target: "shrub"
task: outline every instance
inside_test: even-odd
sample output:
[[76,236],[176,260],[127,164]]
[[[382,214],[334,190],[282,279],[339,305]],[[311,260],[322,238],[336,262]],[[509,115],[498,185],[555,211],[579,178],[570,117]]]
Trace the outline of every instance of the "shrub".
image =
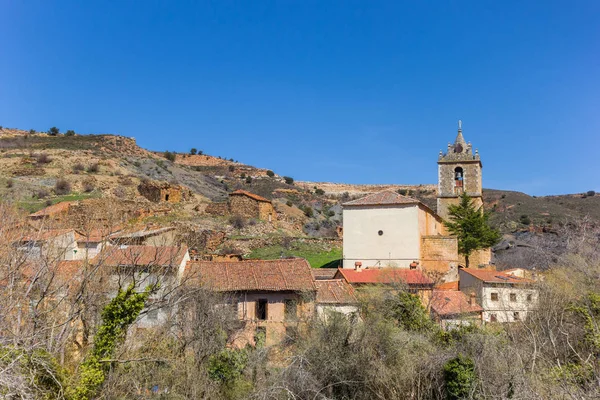
[[30,135],[32,135],[36,134],[36,131],[34,129],[30,129],[29,132]]
[[235,167],[232,165],[230,165],[228,169],[229,169],[230,172],[234,172],[235,171]]
[[47,133],[52,136],[57,136],[59,134],[60,130],[56,127],[53,127],[49,129]]
[[285,176],[283,178],[286,184],[293,185],[294,181],[295,180],[291,177]]
[[286,203],[286,204],[288,207],[292,207],[293,205],[292,201],[288,200]]
[[136,161],[133,162],[133,164],[134,166],[139,168],[140,166],[141,168],[141,164],[140,162],[136,160]]
[[324,193],[325,193],[323,189],[319,188],[318,188],[315,190],[315,194],[318,195],[324,195]]
[[38,198],[39,199],[43,199],[49,196],[50,193],[45,189],[41,189],[37,191],[37,192],[34,196]]
[[252,182],[252,178],[251,176],[247,176],[245,181],[247,184],[251,184]]
[[506,197],[505,193],[504,195],[503,193],[501,196],[501,199],[505,199]]
[[238,229],[242,229],[246,226],[244,218],[240,215],[233,215],[229,220],[229,221],[234,228]]
[[275,175],[273,171],[271,170],[269,170],[266,172],[267,176],[272,177],[276,176]]
[[203,155],[203,151],[200,150],[196,153],[199,155]]
[[176,154],[174,153],[169,151],[165,151],[164,153],[164,157],[168,160],[172,162],[174,162],[176,158]]
[[191,156],[192,155],[196,155],[197,154],[197,150],[196,148],[192,148],[190,151]]
[[586,191],[588,192],[586,193],[588,197],[592,197],[595,196],[595,191],[591,190],[590,191]]
[[74,130],[67,130],[67,133],[66,131],[65,136],[74,136],[75,134]]
[[99,171],[99,164],[97,163],[93,163],[88,166],[87,171],[89,173],[98,173]]
[[119,186],[115,187],[112,192],[115,197],[122,198],[126,197],[127,192],[126,191],[123,187]]
[[448,361],[444,366],[444,376],[447,399],[451,400],[455,400],[471,398],[471,394],[476,383],[477,377],[473,360],[468,357],[464,357],[459,354],[458,356]]
[[12,188],[14,184],[14,181],[12,179],[8,179],[6,183],[6,187],[8,188]]
[[95,188],[95,182],[92,177],[92,179],[88,179],[84,180],[83,184],[83,188],[84,192],[88,193],[93,191]]
[[71,185],[67,180],[61,178],[61,179],[57,180],[57,181],[54,188],[55,193],[59,195],[65,195],[71,192]]
[[36,156],[36,162],[41,165],[50,163],[53,160],[45,153],[41,153]]
[[51,206],[53,203],[51,202],[53,201],[49,199],[45,201],[45,205],[47,206]]
[[408,192],[407,189],[399,189],[398,188],[397,193],[401,195],[406,196]]
[[529,216],[524,214],[520,216],[519,220],[522,224],[526,225],[530,225],[531,224],[531,220]]
[[302,209],[305,215],[306,216],[310,218],[314,216],[314,211],[312,207],[308,206],[304,206]]
[[243,172],[240,176],[241,179],[245,179],[246,178],[246,174],[244,173]]
[[84,171],[85,169],[84,165],[81,163],[76,163],[72,168],[74,173],[77,174]]

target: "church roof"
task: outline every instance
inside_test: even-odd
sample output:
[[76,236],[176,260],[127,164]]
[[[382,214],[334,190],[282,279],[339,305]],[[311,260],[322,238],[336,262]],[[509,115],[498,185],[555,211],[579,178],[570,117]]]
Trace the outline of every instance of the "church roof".
[[358,199],[344,203],[343,202],[343,206],[350,206],[373,205],[396,205],[419,204],[420,202],[416,199],[398,194],[398,193],[390,190],[386,190],[380,192],[374,193]]

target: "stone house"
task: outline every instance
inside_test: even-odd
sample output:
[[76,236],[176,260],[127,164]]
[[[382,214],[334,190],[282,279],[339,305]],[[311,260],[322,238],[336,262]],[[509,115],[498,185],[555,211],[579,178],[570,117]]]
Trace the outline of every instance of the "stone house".
[[483,322],[513,322],[524,320],[528,314],[536,309],[538,300],[538,291],[535,286],[535,281],[502,272],[486,269],[460,268],[459,273],[459,290],[469,296],[474,295],[483,309],[482,316]]
[[276,218],[276,213],[271,201],[263,197],[243,190],[237,190],[229,194],[229,212],[234,215],[239,215],[246,218],[254,218],[270,222],[274,222]]
[[166,300],[175,287],[181,283],[187,263],[190,259],[187,247],[163,246],[127,246],[123,245],[106,247],[92,262],[103,270],[109,278],[109,296],[114,296],[119,288],[124,288],[133,282],[139,290],[143,290],[149,285],[160,283],[159,290],[149,298],[147,305],[137,326],[141,328],[154,327],[163,323],[169,318],[171,312],[168,307],[163,307],[162,302]]
[[320,279],[314,281],[317,289],[316,304],[316,310],[317,316],[325,319],[333,312],[340,313],[349,316],[356,316],[359,310],[358,303],[354,289],[346,280],[340,279]]
[[243,329],[231,339],[232,345],[242,347],[247,344],[255,345],[259,337],[264,336],[266,345],[269,346],[294,337],[301,322],[313,314],[317,289],[313,280],[310,266],[306,260],[298,258],[291,259],[265,260],[251,260],[232,262],[195,261],[188,264],[189,274],[197,274],[202,284],[208,288],[222,294],[229,304],[234,307],[239,319],[245,323]]
[[467,326],[472,324],[481,325],[483,308],[478,305],[474,293],[468,296],[464,293],[460,291],[440,290],[434,290],[428,304],[432,318],[445,330],[451,330],[463,326]]
[[169,183],[167,182],[145,181],[138,185],[138,192],[143,196],[152,202],[157,202],[179,203],[188,199],[191,197],[191,191],[183,186]]
[[53,261],[58,260],[72,260],[76,259],[77,249],[77,244],[75,236],[75,231],[72,229],[49,229],[32,232],[24,236],[14,244],[18,250],[22,251],[29,260],[39,260],[44,259]]

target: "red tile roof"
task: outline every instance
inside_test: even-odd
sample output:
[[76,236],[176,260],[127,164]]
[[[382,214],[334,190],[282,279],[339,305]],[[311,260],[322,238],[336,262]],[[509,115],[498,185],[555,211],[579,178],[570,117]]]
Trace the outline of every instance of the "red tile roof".
[[163,267],[180,265],[188,251],[187,247],[163,246],[128,246],[124,247],[116,246],[112,246],[104,249],[99,255],[95,257],[94,262],[106,266],[159,266]]
[[376,193],[374,193],[358,199],[344,203],[343,202],[343,206],[351,206],[374,205],[394,205],[415,204],[419,204],[419,200],[409,197],[400,195],[396,192],[390,190],[386,190]]
[[24,236],[20,241],[26,241],[30,242],[37,241],[43,241],[63,235],[67,234],[75,231],[72,229],[51,229],[45,230],[40,231],[32,232]]
[[313,268],[311,271],[314,278],[314,279],[319,280],[327,280],[334,279],[334,277],[337,273],[337,268]]
[[269,200],[265,198],[247,191],[239,189],[231,193],[230,192],[230,196],[235,195],[243,195],[251,198],[258,201],[271,203],[271,200]]
[[474,313],[483,311],[482,307],[475,303],[471,305],[469,296],[459,291],[447,291],[435,290],[432,295],[430,300],[431,310],[441,316],[446,316],[457,315],[467,313]]
[[420,270],[402,269],[404,268],[367,268],[360,271],[353,269],[348,269],[338,268],[338,274],[351,284],[384,284],[403,283],[410,286],[429,286],[433,285],[433,281]]
[[530,284],[535,283],[534,281],[526,278],[523,278],[512,275],[506,273],[493,270],[483,269],[461,268],[459,270],[472,276],[486,283],[518,284]]
[[76,238],[77,242],[101,242],[108,239],[110,235],[114,234],[121,228],[110,229],[106,228],[104,229],[93,229],[88,232],[80,231],[76,231]]
[[356,304],[358,301],[354,293],[354,288],[344,280],[340,279],[334,280],[318,280],[314,282],[317,288],[317,303],[338,304]]
[[234,262],[216,262],[204,261],[190,262],[187,269],[190,274],[197,274],[202,282],[214,290],[226,292],[241,291],[316,291],[309,263],[305,259],[295,258],[293,259],[263,260],[249,260]]
[[51,216],[64,212],[67,212],[72,203],[70,202],[60,202],[55,204],[54,204],[44,208],[36,212],[29,215],[31,218]]
[[452,291],[458,291],[459,289],[459,281],[455,281],[451,282],[447,282],[441,283],[435,286],[435,289],[441,290]]

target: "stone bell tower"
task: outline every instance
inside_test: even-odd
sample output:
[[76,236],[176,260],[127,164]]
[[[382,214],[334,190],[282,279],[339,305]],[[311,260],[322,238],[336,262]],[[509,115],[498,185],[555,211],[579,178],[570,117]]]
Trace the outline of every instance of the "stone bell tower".
[[454,144],[449,143],[445,155],[441,150],[438,159],[438,183],[437,212],[443,219],[447,219],[448,215],[448,206],[452,204],[459,204],[459,198],[463,193],[467,193],[472,199],[476,206],[483,206],[482,191],[482,165],[478,151],[473,154],[471,143],[467,143],[462,134],[462,123],[459,119],[458,126],[458,131]]

